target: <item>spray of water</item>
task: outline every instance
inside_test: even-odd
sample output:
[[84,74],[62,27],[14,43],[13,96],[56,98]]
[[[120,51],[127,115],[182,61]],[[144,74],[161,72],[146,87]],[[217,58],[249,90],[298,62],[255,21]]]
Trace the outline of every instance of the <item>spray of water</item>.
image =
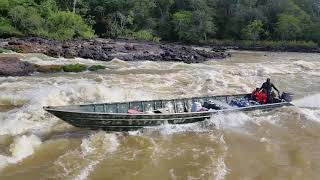
[[29,156],[33,154],[36,148],[42,143],[39,137],[38,137],[34,135],[21,135],[23,136],[18,136],[14,138],[14,140],[10,145],[10,150],[9,150],[11,154],[7,156],[5,155],[0,155],[0,170],[9,164],[13,164],[16,163]]
[[320,94],[315,94],[313,95],[312,95],[296,100],[292,102],[295,106],[299,107],[308,108],[320,108]]
[[78,180],[87,179],[90,174],[99,163],[109,157],[113,153],[115,152],[120,144],[118,138],[116,134],[111,134],[103,132],[99,132],[91,135],[82,139],[82,143],[81,143],[80,147],[74,150],[66,152],[66,153],[58,158],[54,163],[58,168],[60,170],[57,173],[58,178],[69,179],[73,179]]

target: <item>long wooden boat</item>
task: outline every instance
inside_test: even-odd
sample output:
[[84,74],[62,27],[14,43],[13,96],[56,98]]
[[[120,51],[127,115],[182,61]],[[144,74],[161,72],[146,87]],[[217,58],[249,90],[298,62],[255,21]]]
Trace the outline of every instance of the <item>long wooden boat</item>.
[[[142,101],[122,102],[95,104],[76,105],[64,106],[47,106],[43,107],[45,110],[59,118],[74,126],[82,128],[101,129],[115,131],[122,131],[138,129],[144,127],[157,126],[165,124],[181,124],[198,122],[209,118],[212,114],[221,112],[248,111],[260,109],[271,109],[286,106],[291,106],[292,104],[288,101],[282,99],[278,102],[269,104],[261,104],[256,103],[250,104],[249,102],[246,106],[242,107],[235,105],[229,105],[240,99],[246,99],[250,94],[239,94],[237,95],[210,96],[179,99]],[[202,104],[206,102],[213,102],[219,105],[220,108],[197,112],[192,112],[192,107],[196,101],[197,102]],[[135,109],[137,113],[131,114],[127,112],[131,109]]]

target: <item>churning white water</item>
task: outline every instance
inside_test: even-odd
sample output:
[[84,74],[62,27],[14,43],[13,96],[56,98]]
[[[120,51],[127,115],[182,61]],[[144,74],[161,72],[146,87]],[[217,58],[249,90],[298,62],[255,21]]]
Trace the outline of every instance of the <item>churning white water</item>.
[[[38,73],[28,77],[0,77],[0,179],[170,179],[319,179],[320,161],[319,155],[320,149],[319,135],[320,125],[320,55],[316,54],[231,51],[232,57],[225,60],[211,61],[201,64],[190,64],[166,62],[125,62],[118,59],[108,62],[102,62],[78,58],[74,59],[52,58],[39,54],[12,54],[27,61],[43,65],[76,63],[105,65],[107,69],[96,72],[44,74]],[[267,112],[261,111],[242,113],[216,114],[204,122],[182,125],[165,125],[126,133],[80,130],[69,125],[44,111],[42,106],[120,101],[141,100],[211,95],[234,94],[248,92],[261,85],[268,76],[281,91],[288,91],[295,94],[294,107],[285,107]]]

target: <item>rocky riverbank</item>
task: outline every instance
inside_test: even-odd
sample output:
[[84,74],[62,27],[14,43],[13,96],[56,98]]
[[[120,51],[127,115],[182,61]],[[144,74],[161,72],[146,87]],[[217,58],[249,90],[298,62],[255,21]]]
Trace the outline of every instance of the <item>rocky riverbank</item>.
[[56,41],[40,38],[35,38],[21,38],[1,39],[0,48],[7,49],[22,53],[42,53],[52,57],[59,57],[72,58],[77,57],[105,61],[109,61],[115,58],[127,61],[147,60],[152,61],[172,61],[190,63],[198,63],[213,59],[222,59],[230,55],[223,50],[215,48],[216,49],[204,48],[197,48],[190,46],[180,45],[168,43],[144,42],[124,40],[97,39],[91,40]]

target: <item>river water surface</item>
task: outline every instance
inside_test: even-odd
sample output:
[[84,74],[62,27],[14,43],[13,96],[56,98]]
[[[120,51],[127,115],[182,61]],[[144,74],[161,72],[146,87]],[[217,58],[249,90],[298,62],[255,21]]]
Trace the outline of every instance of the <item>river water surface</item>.
[[[320,179],[320,54],[314,54],[231,51],[232,57],[225,60],[211,61],[201,64],[189,64],[166,62],[126,62],[119,60],[108,62],[102,62],[80,59],[57,59],[38,54],[8,54],[14,56],[18,56],[27,61],[40,64],[66,64],[70,63],[103,64],[108,68],[98,72],[37,74],[27,77],[0,77],[0,179],[90,179],[94,180],[103,179],[145,180],[182,179],[214,179],[218,180],[285,179]],[[117,133],[83,130],[75,128],[43,111],[42,106],[102,102],[142,100],[198,96],[232,94],[248,92],[261,85],[268,76],[281,91],[285,90],[295,93],[295,107],[285,107],[270,111],[257,111],[245,113],[218,114],[203,122],[179,126],[167,125],[124,133]]]

